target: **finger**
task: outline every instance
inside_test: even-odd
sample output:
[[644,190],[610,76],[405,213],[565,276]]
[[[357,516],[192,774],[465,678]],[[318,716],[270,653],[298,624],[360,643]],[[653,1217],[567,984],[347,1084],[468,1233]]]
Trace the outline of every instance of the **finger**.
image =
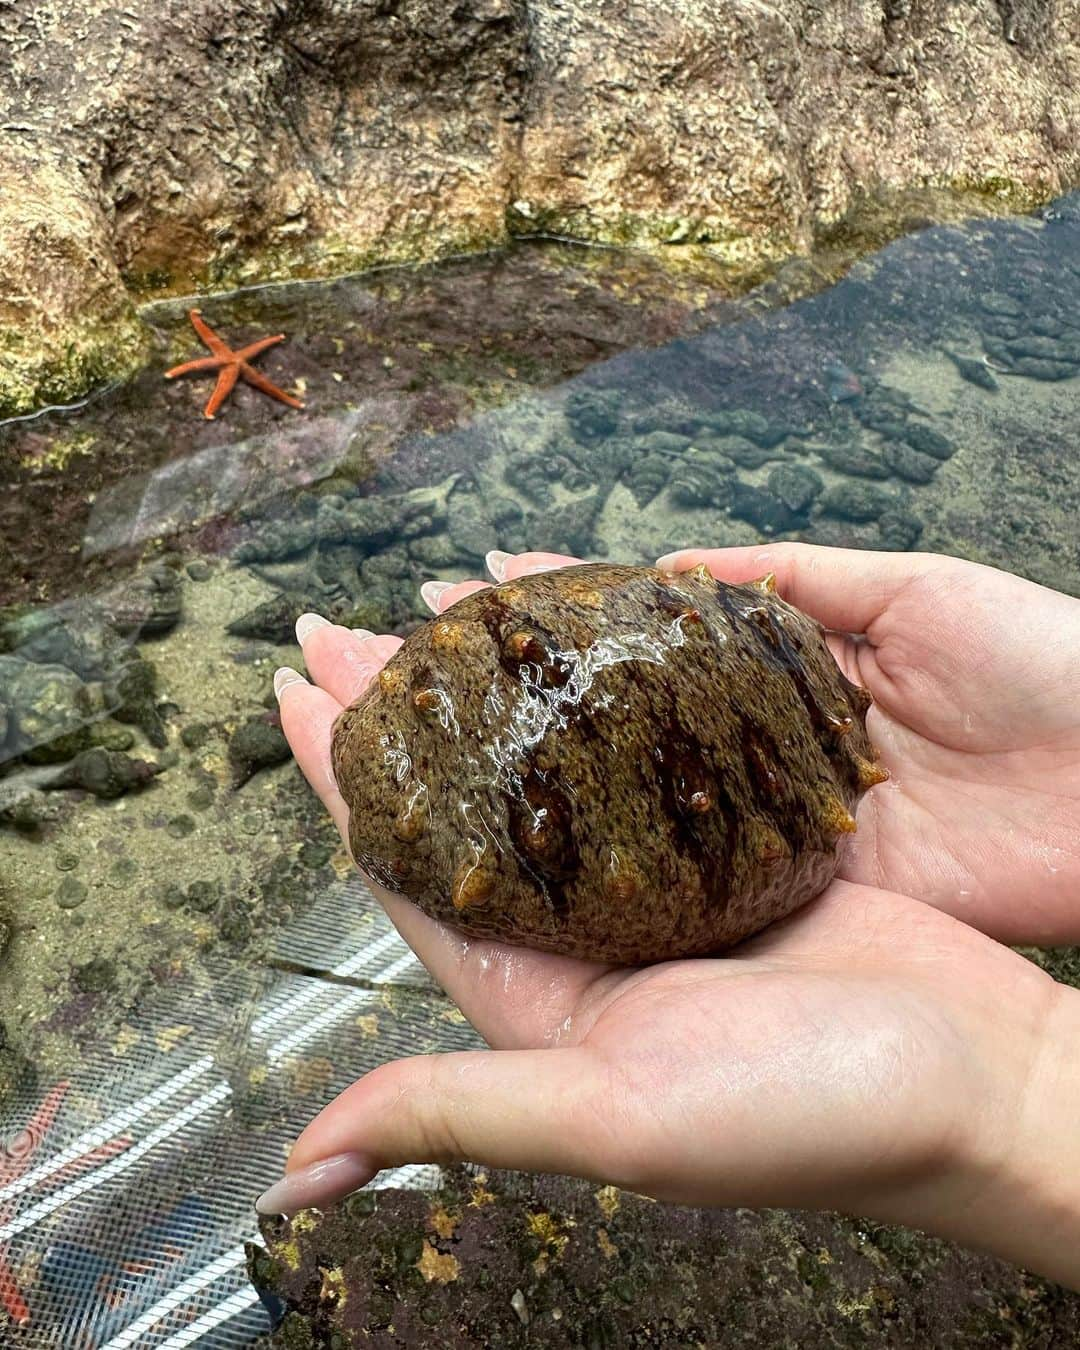
[[770,572],[776,576],[777,587],[783,598],[833,630],[873,637],[872,628],[906,586],[920,576],[948,564],[948,560],[927,554],[874,552],[785,542],[763,547],[751,546],[716,549],[688,549],[665,555],[656,562],[661,569],[681,572],[703,563],[714,576],[735,584],[757,579]]
[[311,679],[344,706],[348,706],[363,693],[380,669],[402,644],[402,639],[392,635],[376,635],[361,637],[347,628],[329,623],[319,615],[309,613],[300,616],[296,625],[296,632]]
[[554,553],[533,551],[508,557],[503,566],[503,575],[498,580],[512,580],[524,576],[573,565],[581,565],[584,560],[575,557]]
[[592,1051],[578,1048],[540,1051],[475,1052],[418,1057],[381,1066],[342,1093],[307,1127],[292,1150],[286,1177],[256,1202],[261,1213],[291,1213],[313,1206],[321,1208],[366,1183],[380,1170],[410,1163],[472,1161],[498,1168],[577,1175],[608,1180],[621,1178],[621,1151],[612,1121],[620,1117],[619,1103],[602,1104],[610,1080]]
[[434,580],[426,581],[420,588],[420,593],[424,602],[433,613],[440,614],[456,602],[477,591],[488,588],[489,583],[471,579],[458,583]]
[[275,677],[275,691],[278,697],[282,729],[303,774],[329,812],[347,845],[348,809],[338,789],[331,765],[330,749],[333,723],[342,711],[342,704],[325,690],[310,684],[296,672],[284,667]]

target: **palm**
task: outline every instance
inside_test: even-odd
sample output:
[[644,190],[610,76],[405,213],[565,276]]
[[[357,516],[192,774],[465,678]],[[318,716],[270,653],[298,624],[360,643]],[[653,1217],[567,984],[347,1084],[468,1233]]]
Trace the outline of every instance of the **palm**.
[[848,673],[869,688],[875,699],[868,726],[893,780],[863,800],[858,829],[840,869],[843,877],[915,895],[1008,941],[1060,941],[1075,934],[1080,920],[1074,900],[1080,869],[1075,823],[1080,814],[1080,716],[1075,665],[1080,646],[1080,604],[1000,572],[943,559],[940,567],[909,584],[870,627],[865,643],[842,638],[835,649]]
[[[980,1099],[995,1072],[994,1047],[981,1035],[1005,984],[1020,999],[1037,998],[1045,979],[1012,953],[927,906],[896,895],[838,882],[814,903],[723,959],[679,962],[604,976],[582,991],[561,1044],[581,1046],[591,1057],[589,1078],[604,1082],[604,1114],[582,1118],[579,1128],[602,1136],[589,1150],[612,1160],[612,1178],[667,1200],[691,1202],[704,1191],[744,1204],[844,1204],[866,1208],[868,1175],[887,1188],[944,1160],[956,1124],[950,1102]],[[956,1044],[985,1046],[986,1058],[971,1053],[957,1067]],[[737,1140],[738,1172],[724,1170]]]

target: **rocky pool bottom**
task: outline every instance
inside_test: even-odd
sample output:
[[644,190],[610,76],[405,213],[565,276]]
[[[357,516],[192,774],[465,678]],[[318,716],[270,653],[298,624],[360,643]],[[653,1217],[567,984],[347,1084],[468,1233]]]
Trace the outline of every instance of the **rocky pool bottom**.
[[642,1197],[568,1178],[527,1178],[520,1175],[452,1172],[434,1194],[400,1190],[361,1193],[324,1214],[261,1222],[263,1242],[247,1248],[250,1277],[280,1324],[267,1344],[277,1350],[453,1350],[541,1345],[557,1350],[617,1350],[618,1346],[726,1350],[748,1345],[823,1350],[878,1346],[973,1350],[1068,1346],[1080,1339],[1080,1299],[1002,1264],[899,1229],[825,1215],[739,1210],[702,1211],[661,1205]]
[[[0,428],[3,602],[0,612],[0,1130],[13,1133],[57,1082],[74,1079],[64,1110],[83,1127],[110,1116],[106,1091],[78,1078],[81,1065],[187,1067],[205,1029],[207,995],[232,988],[236,1033],[206,1035],[205,1049],[234,1092],[234,1122],[276,1152],[294,1127],[275,1092],[313,1114],[344,1071],[333,1055],[296,1044],[269,1068],[250,1057],[244,1009],[275,973],[336,980],[329,965],[281,944],[350,873],[348,857],[287,755],[269,684],[276,665],[299,662],[291,625],[304,608],[356,626],[405,632],[422,618],[420,581],[478,574],[486,549],[540,547],[642,563],[679,544],[793,538],[859,547],[924,548],[974,557],[1080,595],[1080,401],[1080,209],[1068,198],[1038,217],[928,230],[860,263],[839,286],[782,308],[775,291],[736,302],[708,279],[671,281],[646,260],[556,248],[203,303],[208,320],[240,342],[285,329],[291,340],[264,359],[270,377],[309,400],[299,415],[243,389],[212,424],[199,419],[208,387],[160,381],[161,369],[196,353],[182,306],[155,311],[157,364],[131,386],[107,392],[83,409]],[[822,1327],[859,1328],[865,1344],[911,1343],[895,1328],[931,1315],[926,1270],[979,1271],[998,1344],[1051,1344],[1074,1324],[1076,1301],[1027,1278],[907,1236],[895,1323],[862,1274],[822,1286],[830,1261],[794,1261],[779,1235],[803,1220],[741,1220],[664,1210],[668,1243],[735,1224],[760,1268],[783,1267],[785,1306],[831,1308]],[[455,1010],[433,993],[420,1024],[404,1023],[387,1039],[356,1023],[374,1060],[443,1044]],[[19,1268],[32,1294],[43,1242],[67,1232],[62,1208],[25,1233]],[[822,1218],[822,1250],[848,1252],[858,1226]],[[1028,954],[1080,984],[1076,952]],[[636,1316],[632,1303],[595,1333],[604,1346]],[[0,1228],[33,1212],[26,1196],[0,1206]],[[754,1317],[764,1317],[772,1286],[745,1283]],[[406,1261],[403,1303],[419,1317],[418,1277]],[[524,1329],[511,1293],[490,1314]],[[164,1001],[176,1011],[147,1030],[146,1013]],[[301,1319],[310,1313],[297,1284],[288,1304]],[[731,1234],[721,1263],[741,1259]]]

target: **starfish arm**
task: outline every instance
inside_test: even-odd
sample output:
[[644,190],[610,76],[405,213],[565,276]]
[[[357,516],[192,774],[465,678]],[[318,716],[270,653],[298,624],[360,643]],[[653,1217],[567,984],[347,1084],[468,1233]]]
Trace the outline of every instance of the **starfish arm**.
[[184,374],[215,369],[221,366],[221,360],[217,355],[193,360],[174,367],[164,373],[164,378],[171,379]]
[[30,1321],[30,1310],[23,1297],[14,1276],[6,1260],[6,1247],[0,1249],[0,1303],[6,1310],[12,1322],[16,1325],[24,1325]]
[[244,361],[239,368],[240,374],[247,383],[279,401],[297,409],[301,409],[305,406],[301,401],[281,389]]
[[0,1182],[7,1183],[23,1175],[30,1165],[34,1153],[51,1127],[70,1086],[66,1080],[56,1084],[43,1100],[23,1131],[18,1134],[4,1153],[0,1153]]
[[49,1175],[47,1179],[50,1185],[56,1185],[84,1172],[93,1169],[130,1148],[135,1141],[129,1136],[118,1136],[65,1164]]
[[240,368],[234,361],[222,366],[213,392],[204,410],[205,419],[212,420],[235,386]]
[[272,346],[276,345],[285,340],[285,334],[278,334],[255,342],[239,350],[234,354],[242,361],[250,360]]
[[189,313],[190,320],[198,336],[215,355],[224,356],[231,355],[231,351],[226,342],[216,334],[202,318],[199,309],[192,309]]

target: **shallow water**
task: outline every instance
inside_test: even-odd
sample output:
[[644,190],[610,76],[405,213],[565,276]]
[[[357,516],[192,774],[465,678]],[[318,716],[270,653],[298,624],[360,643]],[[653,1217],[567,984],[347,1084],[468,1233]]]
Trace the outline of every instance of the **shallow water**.
[[[162,381],[163,369],[201,354],[181,303],[154,307],[155,360],[142,377],[83,406],[0,427],[0,1024],[0,1132],[12,1140],[50,1090],[58,1114],[29,1170],[0,1172],[0,1233],[31,1316],[19,1344],[169,1345],[194,1316],[207,1346],[241,1345],[263,1325],[245,1284],[238,1244],[252,1231],[250,1199],[280,1164],[286,1142],[327,1097],[362,1070],[396,1054],[471,1043],[472,1033],[427,980],[356,881],[340,845],[284,752],[269,686],[276,665],[299,662],[291,621],[308,607],[355,626],[405,632],[422,617],[421,580],[478,575],[487,549],[545,548],[643,563],[678,545],[794,538],[872,548],[926,548],[976,558],[1080,595],[1080,196],[1031,218],[927,229],[861,262],[836,286],[784,308],[777,285],[736,301],[717,275],[672,276],[646,256],[549,244],[412,271],[396,269],[330,284],[269,288],[202,303],[204,317],[238,345],[280,330],[289,340],[258,360],[261,370],[308,404],[300,414],[242,386],[212,423],[201,418],[210,380]],[[153,1255],[104,1315],[98,1284],[139,1243]],[[62,1176],[39,1161],[63,1145],[72,1149]],[[170,1284],[190,1284],[177,1312],[160,1303]]]

